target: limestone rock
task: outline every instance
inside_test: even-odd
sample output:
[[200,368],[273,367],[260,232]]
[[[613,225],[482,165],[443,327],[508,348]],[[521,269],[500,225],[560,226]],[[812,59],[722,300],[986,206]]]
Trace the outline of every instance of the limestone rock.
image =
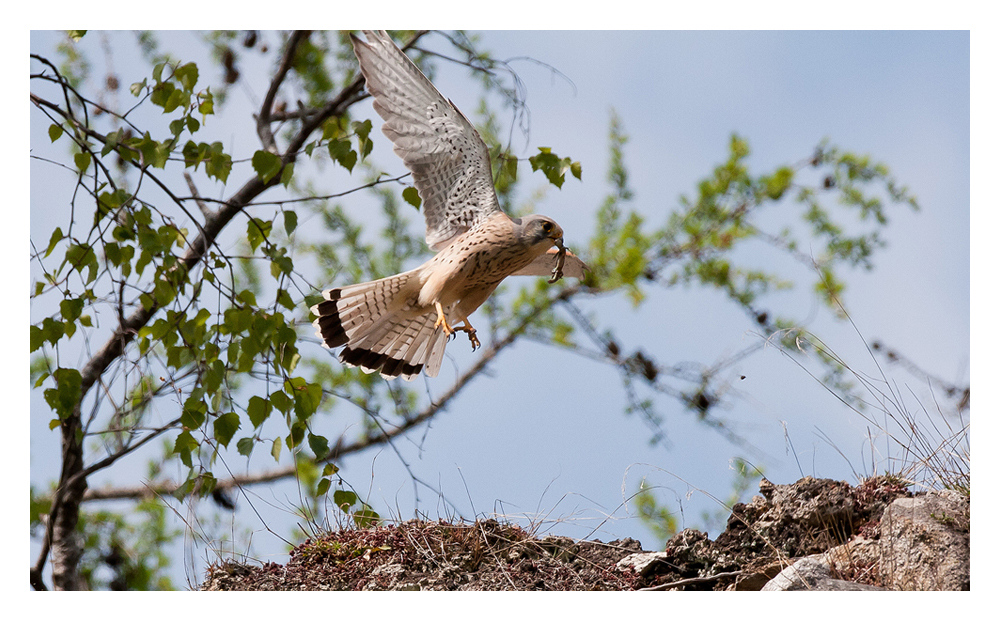
[[761,591],[795,591],[804,590],[827,591],[850,591],[887,590],[881,587],[853,582],[834,578],[831,572],[831,563],[826,554],[817,554],[800,559],[780,572],[777,576],[764,585]]
[[970,503],[969,496],[955,491],[946,490],[930,492],[910,498],[897,498],[886,510],[880,522],[880,535],[881,571],[883,580],[893,588],[901,590],[970,590]]
[[886,591],[882,587],[839,579],[832,576],[830,558],[825,554],[814,554],[798,560],[784,569],[764,586],[760,591]]
[[643,552],[629,555],[617,562],[616,568],[620,570],[631,569],[641,575],[645,576],[651,573],[656,567],[658,563],[665,562],[669,562],[670,555],[665,552]]

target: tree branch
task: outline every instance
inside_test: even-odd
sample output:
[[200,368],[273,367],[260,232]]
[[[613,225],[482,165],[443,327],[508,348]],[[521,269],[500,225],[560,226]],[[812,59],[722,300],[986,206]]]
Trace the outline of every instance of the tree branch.
[[290,36],[282,60],[265,96],[258,114],[256,127],[263,146],[268,151],[277,154],[278,150],[271,126],[271,116],[275,97],[288,72],[291,68],[299,45],[309,37],[311,31],[295,30]]

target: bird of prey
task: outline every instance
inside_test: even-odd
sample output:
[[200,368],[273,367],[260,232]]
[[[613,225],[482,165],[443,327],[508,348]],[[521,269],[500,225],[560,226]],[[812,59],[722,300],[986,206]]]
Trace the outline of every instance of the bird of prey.
[[508,275],[551,275],[550,283],[565,275],[581,279],[586,265],[563,246],[563,230],[551,219],[537,214],[513,220],[501,210],[494,190],[488,149],[475,128],[451,101],[447,100],[383,31],[364,31],[368,43],[350,35],[375,110],[385,121],[382,129],[412,174],[426,220],[426,242],[437,254],[415,269],[383,279],[325,290],[322,302],[311,307],[318,335],[326,348],[344,347],[339,357],[344,364],[387,378],[402,377],[409,382],[422,371],[429,377],[437,376],[448,339],[458,331],[466,332],[474,350],[481,344],[468,318]]

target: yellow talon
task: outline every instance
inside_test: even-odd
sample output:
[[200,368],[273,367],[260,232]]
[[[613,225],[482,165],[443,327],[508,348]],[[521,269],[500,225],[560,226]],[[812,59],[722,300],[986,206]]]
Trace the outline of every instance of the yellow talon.
[[440,302],[435,302],[435,307],[437,311],[438,315],[437,319],[434,325],[434,330],[441,326],[445,333],[449,338],[453,337],[457,331],[463,331],[467,333],[471,342],[473,351],[480,347],[481,343],[476,335],[476,331],[471,325],[467,319],[463,319],[463,325],[458,327],[452,327],[448,324],[442,307]]
[[442,327],[446,335],[450,337],[455,333],[455,329],[448,325],[440,302],[435,302],[435,307],[437,311],[438,315],[437,319],[434,325],[434,329]]
[[467,320],[463,321],[463,326],[455,328],[456,331],[460,330],[464,331],[468,334],[470,341],[472,345],[472,350],[474,351],[481,346],[481,343],[476,335],[476,331]]

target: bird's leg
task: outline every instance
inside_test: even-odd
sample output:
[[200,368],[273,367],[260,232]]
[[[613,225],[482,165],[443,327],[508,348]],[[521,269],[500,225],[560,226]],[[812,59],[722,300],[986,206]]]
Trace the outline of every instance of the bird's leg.
[[433,327],[436,331],[437,327],[442,327],[446,335],[450,337],[455,334],[455,329],[448,325],[442,306],[439,301],[434,303],[437,313],[437,319]]
[[471,325],[467,318],[462,320],[463,326],[453,327],[448,324],[442,307],[440,302],[435,302],[435,306],[438,316],[433,329],[437,329],[440,325],[448,337],[453,337],[457,331],[463,331],[467,333],[472,344],[473,352],[482,344],[476,335],[476,331]]
[[556,264],[552,271],[552,276],[547,282],[551,284],[556,282],[563,277],[563,269],[567,250],[563,243],[561,238],[555,240],[555,244],[559,249],[556,260]]
[[454,328],[455,332],[460,330],[467,332],[472,346],[472,350],[474,351],[481,346],[481,343],[476,335],[476,330],[471,325],[467,318],[463,320],[463,325]]

